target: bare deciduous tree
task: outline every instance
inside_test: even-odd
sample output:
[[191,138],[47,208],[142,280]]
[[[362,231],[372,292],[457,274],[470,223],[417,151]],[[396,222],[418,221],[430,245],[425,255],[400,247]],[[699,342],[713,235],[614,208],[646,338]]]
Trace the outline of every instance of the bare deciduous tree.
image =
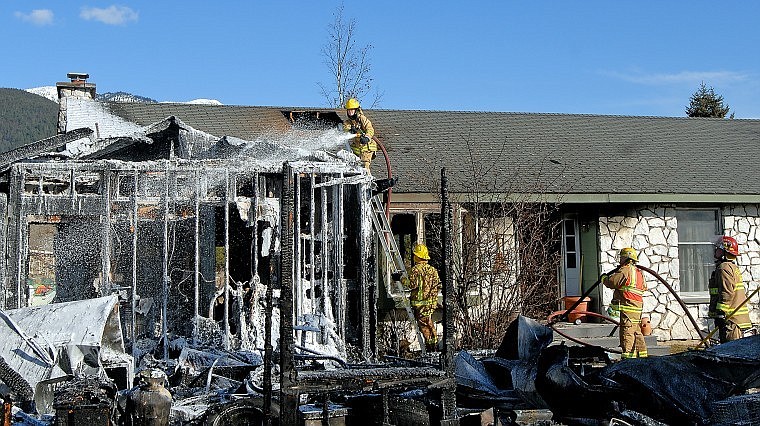
[[[325,64],[330,72],[332,81],[328,83],[318,83],[322,94],[330,107],[340,108],[346,100],[353,97],[364,101],[363,106],[374,107],[379,104],[381,96],[375,89],[373,95],[370,54],[373,45],[368,44],[361,47],[357,46],[356,33],[357,23],[355,19],[345,20],[343,15],[344,9],[342,3],[333,14],[335,20],[328,26],[328,41],[322,48],[321,53]],[[372,99],[369,103],[363,98],[372,94]]]
[[550,178],[545,175],[542,161],[533,165],[536,175],[536,183],[531,187],[512,188],[510,182],[525,182],[515,176],[497,175],[491,183],[483,176],[495,176],[487,171],[499,165],[492,160],[470,158],[468,167],[470,175],[467,179],[467,186],[470,190],[469,201],[459,205],[459,219],[454,225],[454,235],[461,236],[455,244],[452,265],[455,282],[456,313],[455,327],[459,336],[458,346],[465,348],[496,348],[500,344],[507,326],[519,314],[541,320],[557,308],[559,289],[558,267],[561,251],[561,216],[558,202],[538,201],[518,194],[540,194],[544,192],[542,182]]
[[[536,179],[532,185],[519,175],[524,172],[516,169],[512,175],[490,172],[495,169],[505,169],[499,162],[504,156],[495,155],[487,157],[465,159],[466,168],[449,180],[454,187],[467,188],[467,194],[460,194],[455,210],[453,227],[454,247],[451,265],[455,283],[455,328],[457,336],[455,346],[467,349],[493,349],[498,347],[510,322],[519,314],[541,320],[558,308],[559,290],[558,268],[561,260],[561,222],[560,200],[541,200],[530,194],[543,194],[551,183],[550,170],[544,166],[552,160],[537,160],[529,166]],[[384,319],[380,336],[381,353],[403,354],[410,335],[409,322],[397,309],[392,319]],[[424,213],[424,237],[430,251],[432,265],[440,269],[441,253],[441,213]],[[400,249],[405,254],[406,269],[411,267],[411,251],[419,236],[406,230],[396,235]],[[433,173],[421,181],[420,186],[434,188],[440,184]],[[471,155],[476,152],[468,138],[462,138]],[[560,177],[563,172],[554,170],[554,176]],[[403,222],[399,220],[399,228],[406,229]]]

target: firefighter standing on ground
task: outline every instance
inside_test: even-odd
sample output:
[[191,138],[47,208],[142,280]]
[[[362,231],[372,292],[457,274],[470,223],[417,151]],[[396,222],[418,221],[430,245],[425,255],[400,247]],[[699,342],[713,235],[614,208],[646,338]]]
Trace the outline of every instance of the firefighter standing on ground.
[[[404,279],[403,285],[410,290],[409,300],[420,330],[425,340],[426,350],[431,351],[436,350],[437,338],[435,327],[432,316],[437,306],[438,296],[441,286],[439,275],[436,268],[428,264],[430,257],[427,247],[423,244],[417,244],[413,249],[413,257],[414,265],[411,270],[408,282]],[[396,281],[401,279],[401,273],[395,273],[391,277]]]
[[714,255],[716,262],[716,269],[712,272],[709,282],[710,303],[709,308],[709,316],[714,319],[716,326],[719,330],[719,338],[721,343],[738,339],[743,336],[743,331],[752,327],[746,302],[740,309],[736,310],[746,299],[746,293],[741,273],[735,261],[739,253],[737,240],[729,236],[723,236],[716,242]]
[[610,308],[613,314],[617,312],[620,318],[620,345],[622,349],[622,359],[633,358],[642,358],[648,356],[646,344],[640,327],[643,308],[643,295],[648,290],[642,271],[635,266],[638,261],[637,251],[631,247],[620,250],[620,265],[617,271],[609,275],[602,275],[602,282],[604,286],[614,290]]
[[354,98],[350,98],[345,104],[346,113],[348,118],[343,124],[344,131],[353,133],[355,135],[350,144],[353,153],[359,157],[365,169],[369,170],[371,161],[375,156],[378,148],[377,143],[373,140],[374,134],[374,130],[371,121],[363,114],[358,100]]

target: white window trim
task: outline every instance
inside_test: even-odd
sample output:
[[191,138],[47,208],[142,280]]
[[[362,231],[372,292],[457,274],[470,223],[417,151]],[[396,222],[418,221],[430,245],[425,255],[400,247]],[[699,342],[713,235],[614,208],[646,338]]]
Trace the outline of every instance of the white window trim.
[[[681,291],[679,285],[679,295],[686,304],[692,304],[709,303],[709,291],[707,288],[703,291],[689,292]],[[716,220],[716,228],[713,233],[715,235],[722,233],[723,223],[723,215],[720,207],[705,207],[703,208],[675,208],[675,217],[678,218],[678,211],[711,211],[717,213]],[[678,246],[685,245],[704,245],[706,244],[713,245],[714,241],[690,241],[682,242],[679,235]],[[679,278],[680,281],[683,278]]]

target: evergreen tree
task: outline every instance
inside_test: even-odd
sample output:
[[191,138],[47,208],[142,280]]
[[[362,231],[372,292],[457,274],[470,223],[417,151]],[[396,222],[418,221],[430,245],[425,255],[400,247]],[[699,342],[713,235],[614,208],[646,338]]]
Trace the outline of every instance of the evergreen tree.
[[[707,87],[703,81],[698,90],[690,97],[690,102],[685,112],[690,117],[701,117],[724,118],[729,111],[729,106],[724,104],[723,97],[715,93],[712,87]],[[730,117],[733,118],[733,112]]]

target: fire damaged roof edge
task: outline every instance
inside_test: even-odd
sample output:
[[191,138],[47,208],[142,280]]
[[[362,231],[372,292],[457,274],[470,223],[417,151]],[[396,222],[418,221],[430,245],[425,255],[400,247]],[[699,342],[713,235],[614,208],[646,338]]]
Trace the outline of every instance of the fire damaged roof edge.
[[43,139],[35,142],[15,149],[5,153],[0,161],[0,172],[7,171],[11,164],[20,160],[34,157],[46,153],[48,153],[71,142],[84,138],[88,138],[93,134],[93,130],[89,128],[79,128],[68,132]]
[[155,122],[143,127],[140,131],[129,135],[121,135],[102,139],[103,141],[102,147],[86,154],[81,156],[81,159],[101,159],[106,158],[110,154],[121,149],[134,145],[139,142],[151,144],[155,141],[151,136],[170,129],[172,125],[176,125],[183,130],[187,128],[195,130],[187,126],[174,116],[169,116],[162,120]]

